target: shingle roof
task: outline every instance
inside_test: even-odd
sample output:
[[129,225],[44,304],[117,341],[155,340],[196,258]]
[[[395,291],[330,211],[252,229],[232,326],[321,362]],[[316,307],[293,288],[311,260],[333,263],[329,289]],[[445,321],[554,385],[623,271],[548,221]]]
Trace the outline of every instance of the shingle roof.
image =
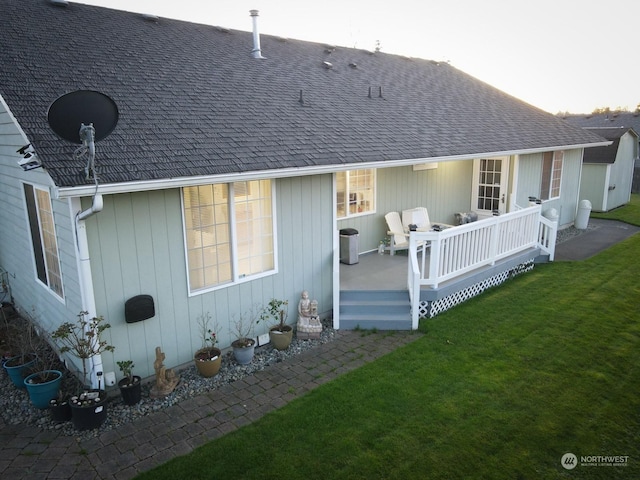
[[640,134],[640,112],[620,112],[618,113],[612,112],[607,114],[583,114],[567,115],[564,119],[570,123],[582,127],[607,128],[633,128],[635,132]]
[[64,9],[44,0],[0,0],[2,31],[0,35],[0,92],[58,187],[84,185],[84,161],[71,158],[76,146],[61,139],[47,125],[47,109],[56,98],[69,92],[84,89],[100,91],[113,99],[119,108],[119,123],[111,135],[97,144],[96,162],[102,184],[289,168],[512,151],[598,142],[598,137],[512,97],[444,63],[376,53],[261,35],[261,45],[265,61],[251,58],[252,33],[162,18],[155,23],[138,14],[71,3]]
[[615,128],[585,127],[586,129],[599,135],[608,140],[614,142],[610,145],[586,149],[583,158],[583,163],[592,163],[611,164],[615,163],[621,136],[633,129],[621,127]]

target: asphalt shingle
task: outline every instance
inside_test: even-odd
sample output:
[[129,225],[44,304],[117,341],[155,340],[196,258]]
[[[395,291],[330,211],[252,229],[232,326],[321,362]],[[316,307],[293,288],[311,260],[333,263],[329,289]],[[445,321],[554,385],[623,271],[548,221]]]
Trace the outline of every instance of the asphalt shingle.
[[84,161],[72,159],[76,146],[61,139],[47,125],[46,116],[50,104],[63,94],[80,89],[96,90],[110,96],[118,105],[119,121],[111,135],[97,144],[96,163],[102,184],[300,167],[477,154],[596,143],[598,137],[508,95],[444,63],[352,49],[261,35],[263,61],[251,57],[252,33],[162,18],[155,23],[138,14],[72,3],[63,8],[42,0],[0,0],[4,28],[0,40],[0,93],[25,132],[57,186],[85,185]]

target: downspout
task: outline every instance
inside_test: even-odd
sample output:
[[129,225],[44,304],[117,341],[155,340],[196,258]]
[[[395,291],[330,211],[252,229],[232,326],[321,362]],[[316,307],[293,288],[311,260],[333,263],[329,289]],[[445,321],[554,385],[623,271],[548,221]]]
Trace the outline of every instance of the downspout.
[[[584,150],[584,146],[581,150],[579,164],[580,165],[578,182],[576,200],[574,212],[572,221],[571,225],[575,225],[575,219],[577,215],[580,201],[580,193],[582,182],[584,162],[584,154],[585,148]],[[559,218],[558,225],[562,225],[562,204],[559,214]]]
[[[83,310],[88,312],[87,318],[93,318],[97,316],[96,310],[88,243],[85,220],[103,209],[103,203],[102,194],[95,193],[91,207],[83,211],[78,212],[75,217],[76,243],[79,265],[79,281],[82,300]],[[103,373],[101,354],[91,357],[89,367],[91,384],[92,388],[98,388],[98,377],[97,372]],[[103,382],[100,388],[104,388]]]
[[[89,158],[86,171],[87,176],[92,172],[96,184],[91,206],[87,209],[76,214],[75,219],[76,246],[79,263],[79,281],[83,310],[87,312],[88,318],[93,318],[97,316],[88,243],[85,220],[103,210],[103,197],[98,192],[98,182],[97,175],[93,172],[95,151],[93,135],[93,128],[86,129],[86,137],[83,137],[83,128],[80,134],[88,148]],[[103,367],[102,357],[98,354],[90,358],[89,365],[91,388],[104,388]],[[100,340],[94,337],[95,342]]]
[[332,262],[333,264],[333,275],[332,282],[333,288],[332,292],[333,302],[333,329],[340,330],[340,275],[339,248],[339,236],[337,218],[337,193],[336,195],[337,185],[335,172],[332,176],[332,210],[333,254]]

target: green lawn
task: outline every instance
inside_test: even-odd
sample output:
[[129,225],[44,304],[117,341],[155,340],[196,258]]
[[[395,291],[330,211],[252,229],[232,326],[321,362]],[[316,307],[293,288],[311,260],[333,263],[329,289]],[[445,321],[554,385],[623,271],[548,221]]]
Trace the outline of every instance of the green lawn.
[[[414,343],[325,385],[256,422],[138,477],[142,479],[402,479],[583,479],[640,478],[640,258],[640,236],[636,236],[584,262],[561,262],[535,266],[534,270],[430,320],[421,321],[420,330],[426,334]],[[580,456],[603,455],[628,455],[628,467],[581,466],[565,471],[559,462],[563,454],[570,452]],[[636,195],[632,205],[616,210],[613,215],[627,214],[633,222],[640,220],[640,203]]]
[[592,212],[591,217],[610,219],[620,220],[635,225],[640,226],[640,194],[632,194],[631,197],[630,203],[626,205],[606,213],[602,213]]

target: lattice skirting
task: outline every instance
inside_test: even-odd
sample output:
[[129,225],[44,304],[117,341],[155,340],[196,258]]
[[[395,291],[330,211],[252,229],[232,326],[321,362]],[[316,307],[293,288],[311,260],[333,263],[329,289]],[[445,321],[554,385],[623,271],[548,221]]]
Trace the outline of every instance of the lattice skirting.
[[432,318],[441,313],[471,298],[476,296],[491,287],[497,286],[518,275],[531,271],[534,267],[534,263],[532,259],[530,261],[520,264],[513,268],[502,272],[439,300],[424,302],[420,302],[419,307],[419,318]]

